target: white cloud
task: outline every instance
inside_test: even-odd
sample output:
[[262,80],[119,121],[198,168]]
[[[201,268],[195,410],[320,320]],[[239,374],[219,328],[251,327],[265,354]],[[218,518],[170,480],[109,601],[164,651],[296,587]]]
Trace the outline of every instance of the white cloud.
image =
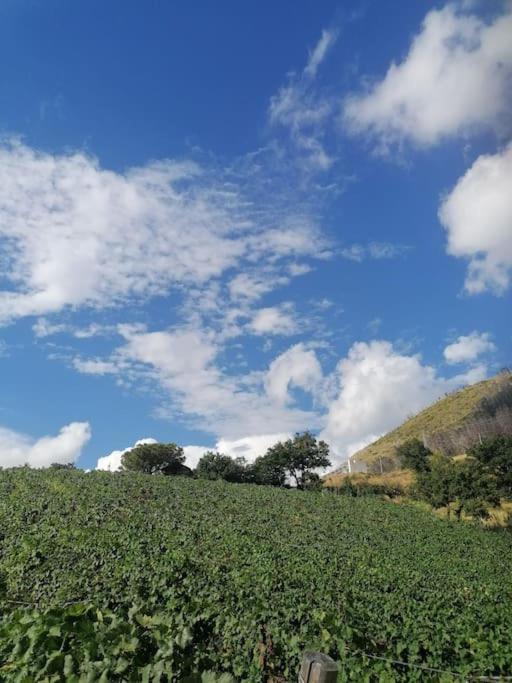
[[487,352],[495,351],[496,345],[491,341],[489,333],[479,333],[475,331],[466,336],[459,336],[456,341],[446,346],[443,353],[445,360],[450,364],[454,364],[473,361],[479,356]]
[[357,342],[352,346],[346,358],[339,362],[336,371],[339,389],[337,398],[330,405],[325,428],[320,436],[329,442],[335,454],[342,460],[360,448],[361,443],[367,444],[397,426],[409,416],[415,414],[445,393],[463,384],[474,382],[485,378],[485,366],[479,366],[467,373],[448,379],[439,376],[434,368],[423,364],[417,355],[408,356],[396,351],[390,343],[385,341],[373,341],[369,343]]
[[308,264],[302,263],[291,263],[288,267],[288,271],[293,277],[297,276],[304,275],[312,271],[312,267]]
[[383,242],[371,242],[367,244],[353,244],[348,247],[343,248],[340,253],[343,257],[356,262],[361,262],[367,259],[373,259],[378,260],[394,258],[403,254],[409,249],[406,245],[394,244]]
[[[242,272],[233,277],[228,284],[230,296],[235,299],[257,300],[265,294],[272,290],[276,285],[275,279],[271,277],[267,277],[264,273],[257,273],[253,274],[245,272]],[[289,280],[286,276],[281,279],[282,284],[286,284]]]
[[312,171],[321,171],[329,169],[334,161],[325,150],[322,139],[325,132],[324,128],[327,121],[333,114],[333,104],[329,99],[319,96],[314,87],[314,82],[317,75],[318,68],[325,58],[327,53],[336,41],[337,33],[331,30],[324,30],[320,39],[310,55],[306,66],[300,76],[294,73],[289,76],[288,84],[280,88],[278,92],[271,98],[269,108],[269,120],[272,125],[277,125],[288,129],[292,142],[302,155],[302,160],[305,170]]
[[117,373],[117,368],[115,364],[111,362],[98,359],[86,359],[76,358],[71,362],[75,370],[82,374],[102,375],[109,374]]
[[112,334],[115,330],[115,326],[109,325],[103,325],[95,323],[91,323],[91,324],[85,327],[81,327],[73,328],[72,331],[73,336],[78,339],[88,339],[96,336]]
[[272,361],[265,378],[265,390],[270,399],[279,404],[284,405],[292,401],[289,391],[290,387],[301,388],[310,393],[314,393],[323,379],[322,369],[314,351],[306,349],[303,342],[295,345]]
[[405,59],[398,64],[392,63],[385,77],[364,93],[349,97],[344,104],[344,121],[349,130],[356,133],[368,133],[379,140],[383,152],[392,144],[406,140],[425,147],[437,144],[445,137],[465,134],[475,129],[501,130],[510,126],[512,63],[512,13],[508,2],[505,13],[488,22],[465,12],[461,4],[451,3],[440,9],[433,9],[426,15],[419,33],[415,37]]
[[466,291],[470,294],[480,293],[486,290],[502,293],[509,287],[512,261],[512,144],[505,149],[493,155],[483,155],[478,158],[441,204],[439,216],[448,236],[447,252],[454,256],[469,259],[469,266],[465,284]]
[[[140,326],[125,326],[120,329],[126,343],[115,351],[109,359],[128,384],[150,386],[156,395],[158,387],[162,402],[159,416],[167,418],[179,416],[188,420],[191,425],[219,436],[215,448],[231,455],[258,455],[264,448],[260,436],[275,442],[282,435],[304,430],[322,428],[321,436],[331,445],[334,459],[344,459],[358,448],[397,426],[410,415],[417,412],[445,393],[461,385],[478,381],[486,377],[486,365],[475,365],[465,373],[449,378],[441,377],[433,367],[423,364],[420,357],[396,349],[386,341],[356,342],[331,375],[325,376],[315,352],[300,342],[272,360],[267,371],[232,374],[218,362],[222,352],[214,335],[193,327],[148,333]],[[194,466],[209,446],[189,445],[186,453],[188,466]],[[299,408],[292,390],[297,388],[309,394],[315,407],[310,410]],[[117,451],[99,462],[99,468],[116,469],[123,451]]]
[[324,29],[320,38],[314,49],[310,53],[307,65],[304,70],[304,75],[310,78],[315,78],[319,67],[325,58],[329,49],[333,46],[337,39],[337,32],[333,30],[328,30]]
[[285,303],[279,306],[267,307],[256,310],[248,328],[256,335],[294,335],[299,329],[299,323],[295,316],[293,309],[293,305]]
[[185,464],[192,469],[195,469],[199,461],[204,454],[206,452],[213,449],[207,447],[199,446],[189,445],[184,447]]
[[[280,405],[270,400],[265,390],[266,372],[253,372],[246,374],[231,374],[221,364],[220,359],[223,349],[216,334],[196,328],[188,327],[165,331],[147,332],[139,327],[121,326],[120,333],[125,337],[126,343],[115,351],[106,362],[115,364],[119,375],[124,381],[139,385],[143,382],[145,386],[158,384],[163,401],[158,413],[162,417],[184,416],[203,431],[221,434],[227,439],[237,439],[251,434],[290,432],[319,426],[319,418],[317,413],[299,408],[292,404]],[[290,374],[288,381],[291,385],[309,390],[307,385],[312,384],[312,372],[300,371],[297,363],[286,371]],[[274,379],[269,384],[273,387],[277,385],[278,380]],[[311,353],[304,351],[304,356],[309,359]],[[275,367],[271,374],[276,375]]]
[[67,331],[68,327],[64,324],[53,324],[45,318],[38,318],[31,328],[35,336],[39,338],[43,338]]
[[39,468],[47,467],[53,463],[66,464],[76,462],[80,456],[82,448],[89,440],[91,436],[90,424],[86,422],[74,422],[62,428],[57,436],[46,436],[35,440],[26,435],[4,428],[0,427],[0,467],[13,467],[27,464],[32,467]]
[[[100,308],[167,293],[174,286],[201,286],[231,269],[252,263],[256,278],[270,268],[274,272],[273,286],[280,283],[279,270],[287,272],[285,258],[294,262],[300,257],[313,255],[323,251],[316,224],[302,211],[289,213],[287,221],[275,218],[267,192],[267,208],[255,207],[242,189],[227,180],[222,171],[211,171],[191,162],[164,161],[118,173],[101,168],[97,160],[82,153],[55,155],[38,152],[19,142],[13,140],[0,145],[0,254],[11,289],[0,291],[0,324],[25,316],[50,314],[86,306]],[[58,331],[42,321],[35,324],[35,333],[41,335]]]
[[285,441],[293,435],[289,432],[286,433],[262,434],[247,436],[234,440],[230,440],[222,438],[217,441],[215,450],[228,455],[234,458],[239,457],[244,457],[249,463],[253,462],[259,456],[265,454],[268,449],[279,441]]
[[111,325],[101,325],[97,323],[92,323],[85,327],[76,327],[70,324],[64,323],[52,323],[48,318],[40,317],[32,326],[32,330],[35,336],[39,338],[43,338],[55,335],[61,333],[66,333],[71,335],[78,339],[87,339],[96,336],[110,334],[115,331],[115,327]]
[[134,445],[122,450],[114,450],[109,455],[98,458],[96,469],[114,472],[120,470],[123,454],[132,450],[137,446],[143,444],[154,444],[158,442],[154,438],[148,437],[150,438],[144,438],[136,441]]

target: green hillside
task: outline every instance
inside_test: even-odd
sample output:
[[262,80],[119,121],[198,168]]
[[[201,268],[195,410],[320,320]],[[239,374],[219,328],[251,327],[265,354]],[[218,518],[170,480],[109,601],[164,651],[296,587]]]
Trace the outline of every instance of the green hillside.
[[461,389],[445,396],[398,427],[352,456],[352,460],[370,465],[380,459],[394,458],[395,449],[397,445],[411,438],[419,438],[433,450],[449,455],[455,455],[465,452],[466,448],[481,437],[492,436],[501,433],[512,433],[512,375],[506,370],[492,378]]
[[[512,555],[512,536],[464,524],[450,524],[413,505],[397,505],[382,500],[175,477],[54,470],[38,471],[24,469],[0,471],[0,680],[78,683],[88,681],[141,681],[217,683],[296,683],[301,655],[308,648],[323,651],[339,661],[339,681],[388,681],[471,680],[475,677],[512,675],[512,575],[508,560]],[[441,676],[433,668],[455,673]]]

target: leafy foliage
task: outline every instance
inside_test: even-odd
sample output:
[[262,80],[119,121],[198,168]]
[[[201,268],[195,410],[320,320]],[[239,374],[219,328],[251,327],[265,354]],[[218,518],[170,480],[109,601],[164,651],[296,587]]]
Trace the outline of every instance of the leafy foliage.
[[329,447],[327,443],[321,440],[317,440],[311,433],[307,431],[301,434],[297,433],[294,438],[276,444],[268,449],[266,456],[269,461],[275,463],[276,468],[280,466],[295,483],[297,488],[304,489],[319,479],[314,476],[314,469],[323,468],[330,466],[329,453]]
[[244,458],[233,458],[227,455],[211,451],[205,453],[199,462],[195,472],[198,478],[214,480],[219,479],[226,481],[239,483],[244,482],[271,486],[286,487],[290,478],[298,489],[321,489],[322,483],[319,476],[314,470],[319,467],[326,467],[331,464],[328,458],[329,448],[325,442],[319,441],[309,432],[304,432],[284,442],[279,442],[268,449],[266,454],[257,458],[253,464],[247,464]]
[[423,472],[418,476],[417,489],[420,496],[426,500],[435,508],[453,506],[456,516],[460,518],[462,511],[477,517],[486,517],[489,505],[498,506],[500,501],[496,480],[479,462],[471,458],[461,461],[456,461],[441,455],[432,456],[428,472]]
[[240,483],[247,480],[247,468],[245,458],[234,458],[217,452],[209,451],[203,455],[199,461],[195,471],[197,477],[202,479],[217,480],[222,480],[235,483]]
[[418,439],[412,439],[403,443],[396,448],[396,454],[402,467],[413,470],[417,472],[427,472],[429,469],[429,459],[432,454],[431,450],[424,446],[423,442]]
[[512,436],[503,435],[493,439],[486,439],[469,449],[468,454],[475,458],[496,476],[500,492],[507,497],[512,497]]
[[251,473],[252,479],[255,483],[263,485],[282,487],[286,486],[287,472],[284,461],[270,449],[266,454],[257,458],[251,467]]
[[141,444],[123,454],[122,459],[122,466],[124,470],[140,472],[147,474],[160,474],[171,475],[182,474],[191,475],[191,470],[184,465],[185,457],[183,448],[173,443],[157,443],[155,444]]
[[340,681],[434,681],[455,679],[368,656],[454,671],[462,681],[483,675],[500,677],[512,674],[512,576],[507,558],[512,555],[512,538],[509,533],[490,533],[475,526],[449,523],[411,505],[398,506],[372,497],[353,497],[177,477],[148,477],[141,474],[54,470],[38,471],[22,468],[0,472],[0,681],[34,681],[133,681],[272,682],[296,680],[301,654],[306,649],[320,649],[340,661]]

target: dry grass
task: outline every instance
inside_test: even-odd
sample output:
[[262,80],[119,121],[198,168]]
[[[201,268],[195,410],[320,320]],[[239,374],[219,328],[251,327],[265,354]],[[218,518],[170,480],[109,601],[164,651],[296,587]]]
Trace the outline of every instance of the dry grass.
[[[489,517],[479,522],[484,526],[490,528],[502,528],[510,526],[510,520],[512,517],[512,501],[503,501],[499,507],[489,508]],[[434,511],[438,517],[446,519],[450,518],[454,520],[454,512],[447,507],[445,507]],[[473,517],[467,515],[463,512],[461,516],[461,521],[476,521]]]
[[329,487],[337,487],[341,485],[344,480],[348,479],[355,484],[361,483],[371,485],[384,485],[405,491],[409,489],[414,480],[414,473],[409,470],[398,470],[381,475],[377,474],[356,473],[351,475],[344,473],[334,473],[325,477],[324,482],[324,486]]

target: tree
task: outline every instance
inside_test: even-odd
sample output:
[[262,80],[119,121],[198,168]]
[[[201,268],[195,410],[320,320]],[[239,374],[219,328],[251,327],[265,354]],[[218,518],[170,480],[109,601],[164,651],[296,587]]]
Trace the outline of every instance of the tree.
[[264,456],[259,456],[248,470],[248,478],[255,483],[263,485],[283,487],[286,483],[287,473],[286,469],[279,455],[272,452],[267,452]]
[[495,475],[497,479],[497,485],[503,496],[508,497],[512,497],[512,436],[501,435],[492,439],[487,439],[475,445],[468,450],[468,455],[478,460],[487,470]]
[[50,469],[57,470],[75,470],[76,468],[75,464],[71,462],[63,464],[64,463],[51,463],[50,468]]
[[213,480],[221,479],[226,481],[239,483],[246,480],[246,462],[244,458],[233,458],[227,455],[211,451],[207,451],[199,461],[195,471],[198,478]]
[[191,475],[192,473],[190,469],[184,465],[185,457],[183,448],[173,443],[159,443],[155,444],[141,444],[123,454],[122,459],[122,466],[123,470],[134,471],[149,474],[154,474],[175,475],[180,474]]
[[425,446],[421,440],[414,438],[403,443],[396,448],[396,454],[403,468],[411,469],[417,472],[427,472],[429,469],[429,459],[433,452]]
[[488,506],[498,506],[500,501],[495,478],[479,462],[472,458],[461,461],[455,461],[446,456],[434,455],[431,460],[429,471],[419,473],[416,487],[418,495],[428,502],[435,508],[448,507],[448,515],[452,509],[459,520],[463,512],[481,518],[488,516]]
[[269,456],[270,462],[274,462],[276,467],[281,467],[295,482],[298,489],[306,489],[311,482],[314,469],[330,466],[329,453],[329,447],[326,442],[317,440],[309,431],[302,433],[296,433],[295,437],[284,442],[280,442],[269,448],[265,457]]

